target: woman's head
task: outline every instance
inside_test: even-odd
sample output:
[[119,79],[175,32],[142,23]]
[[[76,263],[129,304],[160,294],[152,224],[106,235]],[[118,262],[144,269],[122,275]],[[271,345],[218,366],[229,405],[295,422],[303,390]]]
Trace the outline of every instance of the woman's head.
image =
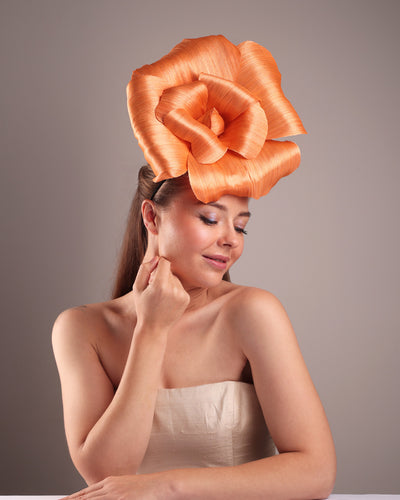
[[[243,230],[248,217],[243,216],[247,211],[248,198],[239,198],[235,196],[222,196],[224,203],[204,205],[194,197],[187,174],[157,183],[153,183],[154,173],[147,164],[139,170],[137,189],[130,208],[113,293],[113,299],[130,291],[141,263],[148,247],[149,239],[158,246],[157,251],[167,258],[175,261],[174,272],[181,273],[187,278],[187,274],[190,269],[189,259],[185,258],[183,251],[190,252],[193,258],[194,247],[211,253],[207,257],[220,256],[231,256],[225,268],[222,262],[218,270],[218,264],[209,263],[203,269],[215,279],[220,279],[222,274],[224,279],[229,281],[228,269],[242,252]],[[151,225],[149,218],[156,216],[156,226]],[[233,237],[232,242],[227,241]]]
[[145,260],[149,260],[156,254],[164,257],[171,262],[171,270],[181,281],[185,288],[207,288],[215,286],[220,282],[223,276],[242,254],[244,242],[245,227],[250,215],[248,211],[248,199],[230,195],[224,195],[217,202],[205,204],[199,201],[194,195],[189,186],[182,186],[182,189],[177,190],[165,205],[159,205],[155,200],[145,200],[142,205],[142,215],[145,226],[148,232],[148,249]]

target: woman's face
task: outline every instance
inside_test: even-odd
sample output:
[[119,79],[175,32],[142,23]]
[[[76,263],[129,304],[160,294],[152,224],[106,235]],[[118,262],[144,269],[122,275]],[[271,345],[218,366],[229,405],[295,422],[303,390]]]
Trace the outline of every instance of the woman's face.
[[191,190],[187,189],[176,196],[168,207],[158,212],[158,238],[159,254],[171,262],[171,270],[179,278],[186,289],[201,287],[206,288],[217,285],[221,280],[223,276],[242,254],[244,243],[245,227],[250,216],[248,209],[248,199],[230,195],[224,195],[215,203],[204,204],[198,201]]

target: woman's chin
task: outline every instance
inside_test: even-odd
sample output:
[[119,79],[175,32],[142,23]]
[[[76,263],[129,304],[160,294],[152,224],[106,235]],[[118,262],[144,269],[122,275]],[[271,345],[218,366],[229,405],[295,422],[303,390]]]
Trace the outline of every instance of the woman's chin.
[[171,271],[181,282],[183,286],[186,290],[198,288],[212,288],[220,284],[224,275],[228,269],[221,270],[209,269],[204,266],[194,266],[187,269],[183,268],[183,269],[171,262]]
[[199,277],[199,275],[195,278],[192,276],[186,279],[182,276],[182,277],[177,276],[181,280],[182,284],[186,290],[192,289],[203,288],[205,289],[212,288],[219,285],[223,278],[223,274],[218,274],[210,275],[205,273]]

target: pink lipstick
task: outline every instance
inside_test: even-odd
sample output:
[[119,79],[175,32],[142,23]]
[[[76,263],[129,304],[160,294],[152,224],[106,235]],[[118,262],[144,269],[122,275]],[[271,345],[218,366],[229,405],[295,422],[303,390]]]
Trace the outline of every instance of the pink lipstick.
[[203,255],[203,258],[211,265],[215,268],[220,270],[224,270],[227,268],[227,264],[229,260],[229,258],[225,256],[221,255]]

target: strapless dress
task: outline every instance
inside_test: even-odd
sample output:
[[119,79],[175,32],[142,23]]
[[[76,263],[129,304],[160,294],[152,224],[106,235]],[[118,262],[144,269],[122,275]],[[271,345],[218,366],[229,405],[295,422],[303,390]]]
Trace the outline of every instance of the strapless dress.
[[222,382],[190,387],[166,389],[159,389],[157,397],[150,440],[138,474],[181,468],[230,466],[237,465],[277,454],[277,450],[269,433],[253,384],[235,381]]

